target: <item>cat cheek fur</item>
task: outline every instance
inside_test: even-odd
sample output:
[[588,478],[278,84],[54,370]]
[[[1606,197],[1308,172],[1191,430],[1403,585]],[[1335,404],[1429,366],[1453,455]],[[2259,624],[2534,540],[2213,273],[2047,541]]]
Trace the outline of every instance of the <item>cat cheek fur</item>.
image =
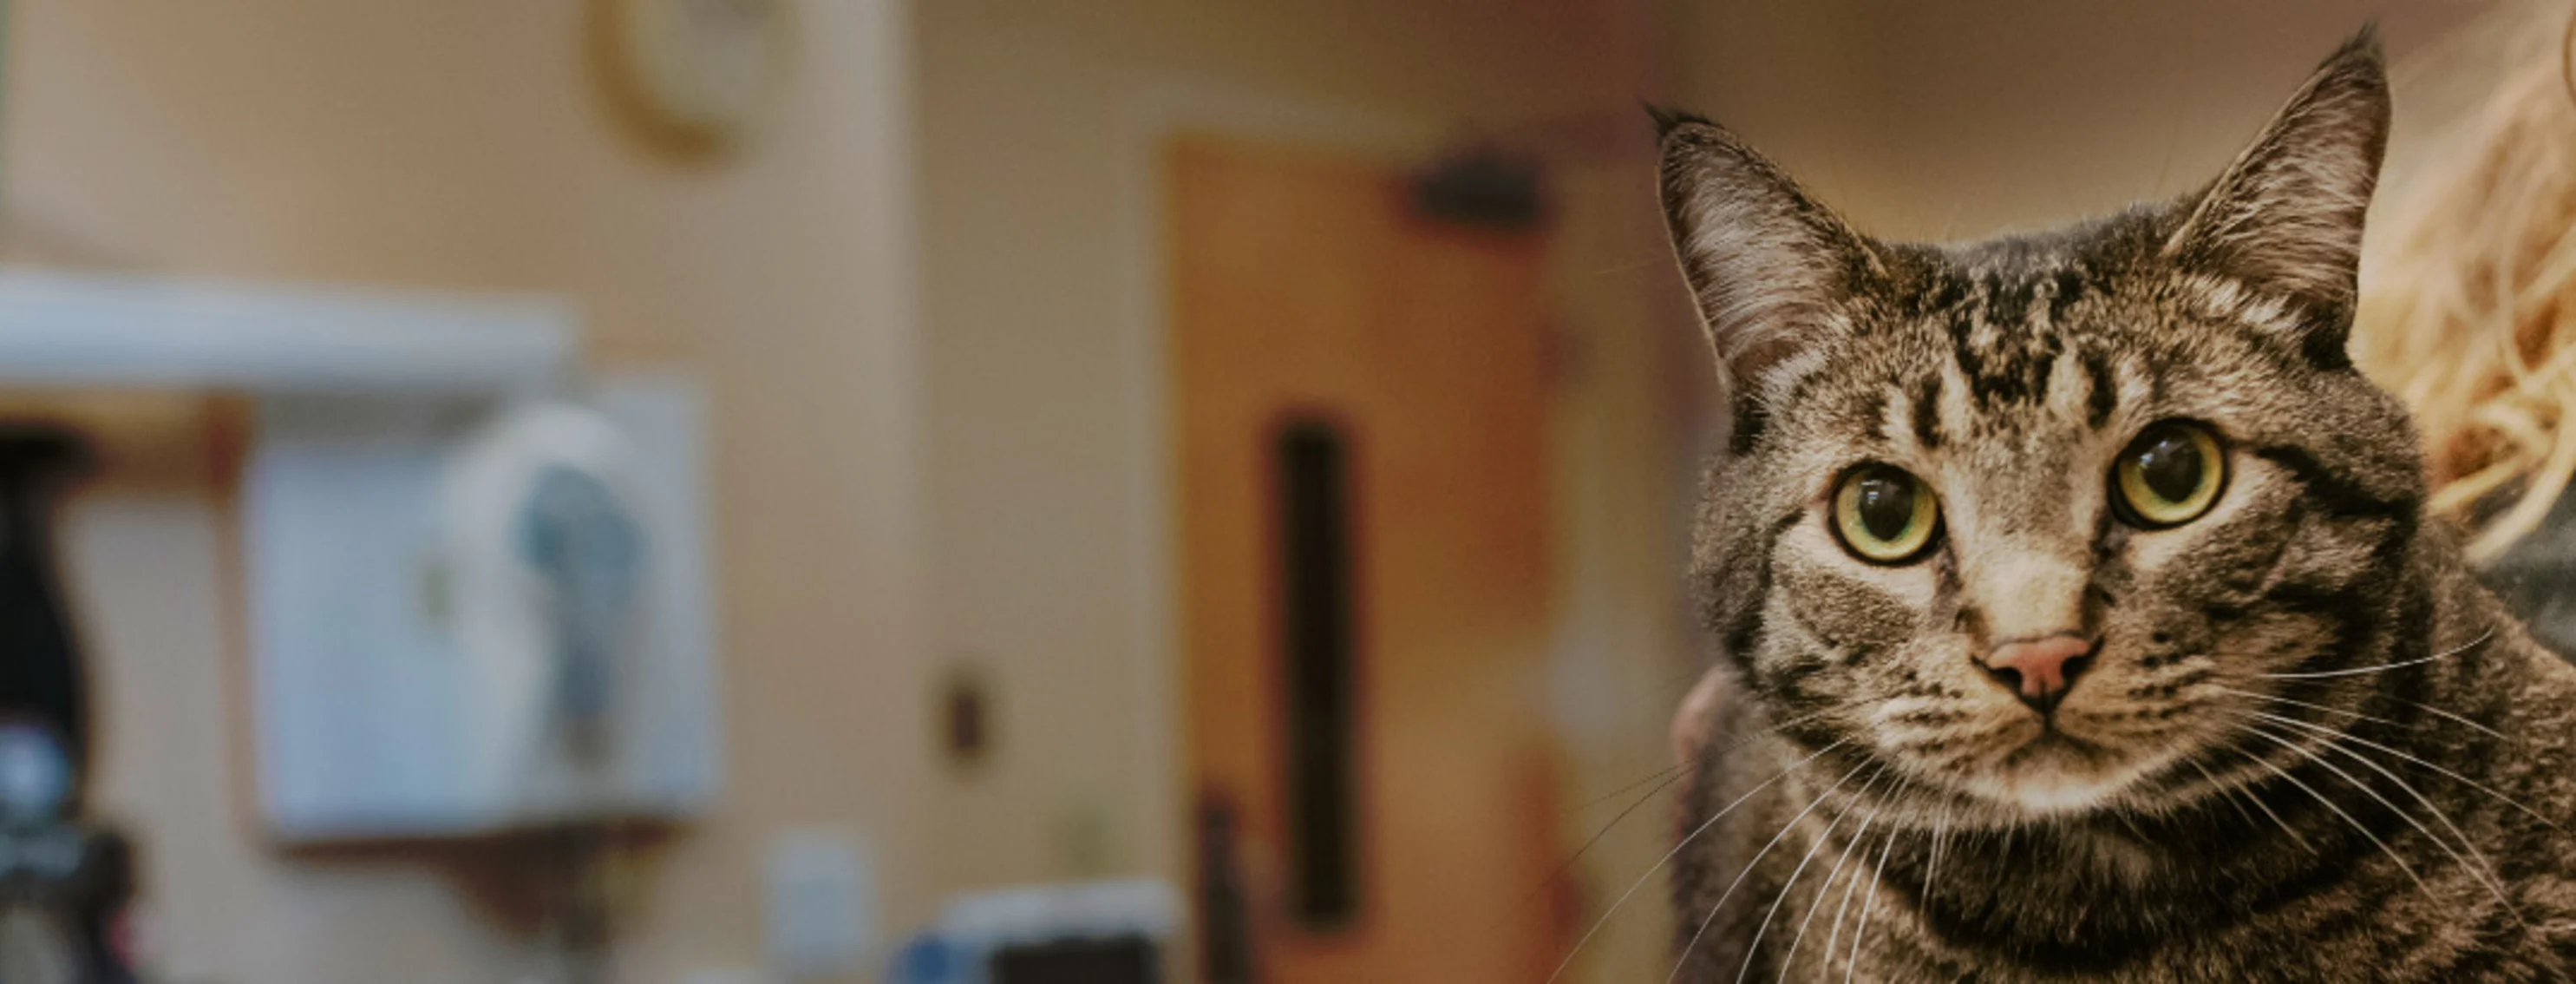
[[[2326,61],[2237,160],[2200,192],[2056,232],[1953,246],[1868,240],[1722,127],[1661,114],[1665,217],[1730,395],[1731,440],[1710,468],[1692,560],[1722,668],[1696,691],[1680,737],[1694,745],[1674,881],[1681,980],[2541,981],[2576,975],[2576,838],[2552,819],[2576,812],[2576,669],[2536,647],[2469,573],[2447,529],[2422,520],[2423,470],[2404,408],[2354,370],[2342,351],[2353,313],[2361,226],[2388,128],[2387,88],[2376,44],[2366,32]],[[2225,437],[2232,476],[2213,510],[2177,528],[2151,530],[2118,523],[2101,488],[2113,457],[2148,424],[2173,417],[2206,422]],[[1821,486],[1859,460],[1904,466],[1939,491],[1948,525],[1944,540],[1917,563],[1874,567],[1842,552],[1820,517]],[[2099,647],[2051,711],[2028,707],[1981,662],[2017,634],[2065,628]],[[1763,913],[1827,908],[1835,894],[1869,917],[1866,946],[1803,950]],[[1866,858],[1869,879],[1815,873],[1800,858]]]

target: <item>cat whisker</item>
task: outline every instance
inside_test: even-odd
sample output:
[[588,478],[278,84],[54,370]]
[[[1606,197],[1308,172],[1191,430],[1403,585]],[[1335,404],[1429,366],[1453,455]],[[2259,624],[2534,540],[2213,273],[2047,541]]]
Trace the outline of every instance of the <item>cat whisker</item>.
[[2261,711],[2252,711],[2255,715],[2271,721],[2343,739],[2380,752],[2394,756],[2445,776],[2479,791],[2537,820],[2555,830],[2564,830],[2558,822],[2538,812],[2507,795],[2449,769],[2401,750],[2335,729]]
[[[1767,932],[1767,928],[1794,889],[1804,871],[1840,824],[1858,806],[1856,804],[1843,808],[1815,839],[1780,889],[1751,941],[1747,945],[1745,958],[1740,967],[1736,983],[1742,984],[1758,951],[1760,941]],[[1868,791],[1885,773],[1886,768],[1883,764],[1855,793],[1855,800],[1866,796]]]
[[1823,903],[1833,883],[1839,879],[1861,838],[1866,836],[1870,823],[1874,818],[1874,813],[1864,816],[1862,825],[1855,829],[1852,840],[1848,842],[1833,866],[1827,872],[1797,929],[1789,949],[1784,953],[1779,970],[1775,975],[1774,984],[1784,984],[1790,971],[1794,966],[1806,933],[1812,926],[1813,921],[1824,907]]
[[[1783,984],[1794,965],[1805,934],[1823,907],[1823,901],[1831,886],[1866,838],[1869,830],[1876,818],[1876,809],[1865,811],[1862,822],[1855,831],[1831,870],[1827,874],[1783,959],[1775,984]],[[1835,949],[1830,938],[1825,949],[1828,970],[1831,952]],[[1837,937],[1842,913],[1838,910],[1834,928]],[[1858,884],[1858,874],[1855,869],[1851,883],[1854,887]],[[1850,888],[1846,887],[1845,906],[1850,896]],[[1899,784],[1905,783],[1903,777],[1899,775]]]
[[2517,740],[2500,731],[2458,714],[2430,704],[2399,698],[2390,698],[2398,702],[2444,718],[2498,739],[2510,742]]
[[1817,711],[1758,729],[1723,745],[1698,752],[1673,765],[1658,770],[1650,775],[1589,799],[1566,812],[1579,813],[1649,785],[1668,785],[1690,769],[1785,729],[1871,704],[1871,700],[1858,700]]
[[2136,825],[2134,819],[2126,809],[2113,808],[2109,812],[2116,819],[2140,841],[2151,843],[2155,840]]
[[[2520,915],[2498,886],[2487,882],[2482,864],[2475,865],[2419,820],[2365,782],[2340,768],[2306,747],[2261,728],[2249,727],[2248,731],[2288,748],[2340,778],[2404,820],[2469,872],[2472,878],[2488,889],[2520,923]],[[2353,754],[2330,737],[2325,742],[2330,749],[2341,751],[2348,756]],[[2364,763],[2376,768],[2376,764],[2361,758]],[[2469,843],[2463,833],[2462,843]],[[2448,818],[2441,818],[2447,827]],[[2472,843],[2468,849],[2475,851]]]
[[2403,730],[2411,730],[2410,725],[2361,712],[2274,695],[2270,695],[2215,685],[2215,691],[2235,696],[2284,704],[2349,717]]
[[1597,830],[1565,860],[1549,873],[1520,903],[1525,908],[1545,894],[1570,870],[1615,828],[1647,803],[1655,801],[1664,791],[1680,781],[1683,775],[1678,769],[1666,770],[1666,775],[1649,790],[1637,798]]
[[[2306,793],[2343,820],[2377,847],[2408,876],[2429,899],[2439,900],[2415,869],[2366,826],[2362,824],[2335,801],[2266,759],[2238,747],[2238,753],[2250,759],[2288,783]],[[2263,734],[2247,728],[2248,733]]]
[[[2459,841],[2468,856],[2452,853],[2454,859],[2495,896],[2497,900],[2518,923],[2528,927],[2519,910],[2506,895],[2493,865],[2478,849],[2475,843],[2436,803],[2399,775],[2333,737],[2323,737],[2322,741],[2327,748],[2352,759],[2397,785],[2424,808]],[[2418,824],[2416,828],[2448,852],[2449,848],[2442,840]]]
[[1690,939],[1681,949],[1681,954],[1665,984],[1678,980],[1681,971],[1688,963],[1689,957],[1726,903],[1767,853],[1832,793],[1869,765],[1865,763],[1852,769],[1817,795],[1813,801],[1786,822],[1759,851],[1752,856],[1715,902]]
[[[1825,969],[1829,974],[1831,958],[1839,952],[1839,940],[1842,927],[1852,899],[1861,880],[1859,870],[1854,868],[1852,877],[1846,888],[1846,892],[1838,906],[1828,939],[1821,957],[1825,962]],[[1862,841],[1856,836],[1853,846],[1858,847]],[[1866,865],[1866,851],[1861,855]],[[1783,974],[1788,970],[1784,964]]]
[[1701,763],[1703,757],[1695,756],[1689,760],[1664,767],[1642,778],[1586,800],[1566,810],[1570,814],[1578,814],[1626,795],[1639,789],[1654,785],[1658,791],[1678,781],[1685,770]]
[[2311,854],[2316,853],[2316,849],[2257,797],[2248,794],[2236,787],[2222,784],[2196,759],[2185,759],[2200,774],[2208,785],[2217,790],[2244,818],[2249,826],[2255,825],[2252,814],[2245,809],[2244,801],[2250,800],[2258,807],[2288,836]]
[[1850,984],[1855,978],[1867,926],[1879,898],[1879,890],[1885,866],[1894,843],[1894,836],[1887,837],[1872,877],[1870,893],[1864,904],[1855,933],[1855,937],[1847,967],[1845,984]]
[[1751,788],[1721,808],[1679,840],[1677,844],[1629,886],[1583,935],[1546,980],[1546,984],[1552,984],[1561,977],[1591,938],[1595,936],[1624,903],[1650,879],[1665,867],[1694,841],[1735,809],[1771,785],[1819,757],[1850,743],[1848,738],[1823,747]]
[[2319,679],[2349,676],[2385,671],[2429,663],[2448,658],[2479,648],[2494,637],[2495,629],[2491,627],[2469,643],[2425,657],[2379,665],[2310,672],[2261,674],[2254,675],[2264,679]]
[[1864,702],[1855,702],[1851,705],[1823,710],[1766,728],[1718,748],[1708,750],[1685,761],[1658,771],[1647,779],[1632,783],[1601,797],[1593,799],[1569,812],[1576,812],[1651,784],[1652,788],[1632,801],[1592,834],[1522,900],[1523,907],[1547,893],[1554,884],[1624,821],[1686,776],[1686,770],[1694,768],[1711,757],[1724,754],[1783,728],[1845,710]]
[[[2260,694],[2217,685],[2214,690],[2237,696],[2286,704],[2369,721],[2395,728],[2413,730],[2411,725],[2364,713],[2275,695]],[[2429,704],[2398,698],[2387,698],[2394,701],[2438,716],[2496,738],[2509,741],[2513,739],[2492,728],[2465,717]]]

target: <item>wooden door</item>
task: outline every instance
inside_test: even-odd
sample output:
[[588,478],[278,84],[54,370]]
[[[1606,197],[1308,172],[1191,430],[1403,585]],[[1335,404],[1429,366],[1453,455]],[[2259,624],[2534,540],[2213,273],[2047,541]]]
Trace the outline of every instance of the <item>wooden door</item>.
[[[1249,925],[1257,979],[1267,984],[1543,981],[1569,937],[1561,887],[1547,884],[1564,851],[1539,676],[1548,595],[1541,235],[1460,229],[1416,216],[1396,170],[1314,153],[1190,139],[1168,152],[1182,599],[1190,778],[1203,803],[1227,809],[1202,846],[1203,932],[1230,936],[1229,922]],[[1215,940],[1218,964],[1242,959],[1230,940]],[[1240,905],[1224,901],[1225,884],[1242,886]]]

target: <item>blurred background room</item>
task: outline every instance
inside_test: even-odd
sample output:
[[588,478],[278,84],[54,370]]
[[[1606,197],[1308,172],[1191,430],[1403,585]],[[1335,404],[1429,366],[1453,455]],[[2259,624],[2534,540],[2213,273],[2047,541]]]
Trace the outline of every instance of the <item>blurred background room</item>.
[[2400,136],[2412,131],[2405,59],[2487,8],[2469,0],[2108,3],[1695,0],[9,0],[0,14],[0,621],[0,950],[0,980],[202,982],[670,982],[1638,982],[1667,970],[1668,722],[1704,654],[1683,574],[1700,457],[1724,423],[1705,347],[1663,242],[1645,101],[1693,108],[1738,129],[1874,234],[1965,239],[2182,193],[2217,170],[2323,53],[2374,17],[2400,66]]

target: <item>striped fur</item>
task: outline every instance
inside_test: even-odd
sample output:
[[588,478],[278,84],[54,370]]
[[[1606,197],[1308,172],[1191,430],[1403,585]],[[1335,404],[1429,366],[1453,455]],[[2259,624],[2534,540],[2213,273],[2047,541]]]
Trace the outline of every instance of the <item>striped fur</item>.
[[[1676,892],[1682,981],[2546,981],[2576,978],[2576,834],[2576,697],[2576,669],[2540,649],[2466,569],[2449,530],[2424,519],[2421,456],[2406,412],[2344,359],[2361,222],[2386,132],[2388,101],[2378,48],[2366,33],[2328,60],[2245,155],[2201,193],[2040,236],[1943,247],[1866,240],[1725,130],[1691,117],[1665,117],[1663,187],[1676,247],[1732,392],[1734,438],[1709,471],[1694,564],[1719,659],[1680,732],[1700,750],[1684,802]],[[2149,423],[2178,418],[2204,423],[2227,445],[2229,483],[2207,516],[2168,530],[2134,528],[2115,515],[2108,478],[2112,457]],[[1873,566],[1845,554],[1825,525],[1833,481],[1864,461],[1893,464],[1925,479],[1942,501],[1942,540],[1919,562]],[[2102,641],[2094,662],[2046,721],[1976,666],[1996,641],[2067,623]]]

